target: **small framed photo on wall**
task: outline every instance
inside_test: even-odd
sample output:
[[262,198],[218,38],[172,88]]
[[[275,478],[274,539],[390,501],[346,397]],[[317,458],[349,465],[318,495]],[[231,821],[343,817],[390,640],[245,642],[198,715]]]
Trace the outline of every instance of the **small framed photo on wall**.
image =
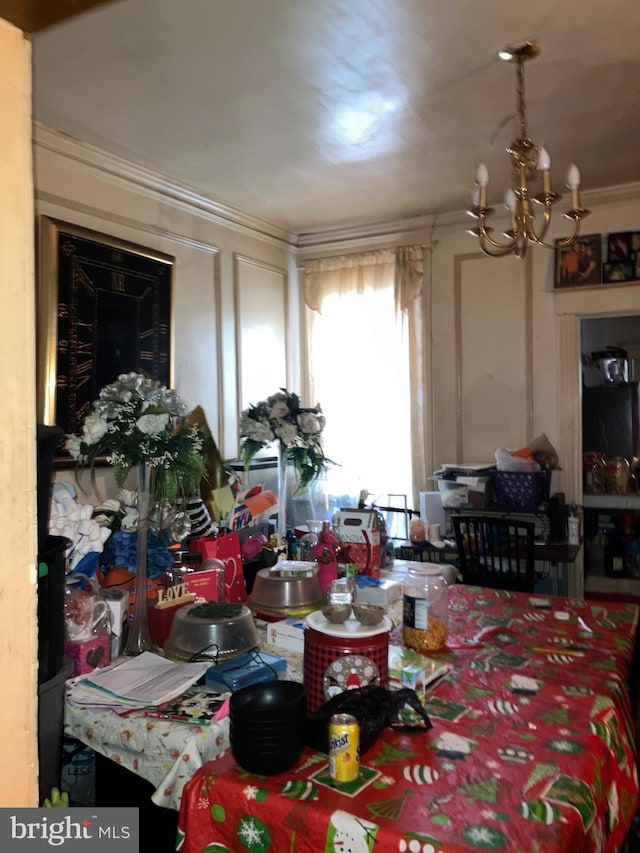
[[630,259],[605,263],[603,266],[603,277],[604,283],[611,283],[633,281],[636,277],[636,269],[637,263]]
[[554,287],[559,288],[589,286],[602,283],[602,234],[592,234],[578,237],[570,246],[561,247],[561,240],[556,241]]
[[610,263],[621,261],[627,261],[631,259],[632,247],[632,236],[631,232],[613,233],[608,235],[607,262]]

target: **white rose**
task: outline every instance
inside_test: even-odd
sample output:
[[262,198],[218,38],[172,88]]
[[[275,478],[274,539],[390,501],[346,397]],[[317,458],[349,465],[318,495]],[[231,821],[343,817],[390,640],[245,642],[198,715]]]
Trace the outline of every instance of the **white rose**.
[[140,432],[149,435],[153,435],[161,432],[166,429],[169,421],[169,415],[165,413],[166,414],[153,414],[143,415],[137,420],[136,425]]
[[87,444],[92,445],[98,443],[104,436],[108,430],[108,423],[96,412],[91,412],[85,419],[83,426],[83,441]]
[[290,412],[289,408],[287,404],[284,400],[275,400],[272,406],[271,411],[269,416],[271,419],[280,418],[285,418]]
[[301,413],[297,418],[297,423],[302,432],[306,434],[316,434],[322,431],[324,418],[313,413],[309,412]]
[[70,455],[78,462],[86,462],[87,458],[81,451],[81,443],[82,439],[80,437],[73,435],[68,435],[65,446]]
[[272,440],[274,436],[271,427],[267,424],[255,420],[249,417],[243,417],[240,426],[240,432],[242,436],[256,442],[268,442]]
[[287,422],[284,422],[275,429],[276,435],[287,448],[293,446],[297,437],[297,430],[295,426]]

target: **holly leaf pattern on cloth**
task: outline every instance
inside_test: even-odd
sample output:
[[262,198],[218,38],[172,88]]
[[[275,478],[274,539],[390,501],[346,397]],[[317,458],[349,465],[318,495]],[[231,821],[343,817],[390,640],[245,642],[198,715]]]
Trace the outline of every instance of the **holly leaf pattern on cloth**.
[[474,802],[480,801],[495,804],[497,800],[499,777],[493,776],[466,786],[459,787],[459,792],[465,795],[469,799]]

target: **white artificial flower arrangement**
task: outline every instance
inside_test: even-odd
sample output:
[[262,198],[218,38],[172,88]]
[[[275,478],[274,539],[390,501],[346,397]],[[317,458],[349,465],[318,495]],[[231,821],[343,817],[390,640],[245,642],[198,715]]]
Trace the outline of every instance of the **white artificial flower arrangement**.
[[326,422],[319,403],[312,407],[303,407],[297,394],[282,389],[259,403],[250,406],[241,413],[240,431],[242,459],[246,469],[257,452],[276,441],[285,459],[294,466],[299,478],[296,494],[300,492],[323,472],[331,462],[324,454],[321,435]]
[[66,449],[79,464],[94,466],[102,457],[113,466],[116,481],[121,487],[132,468],[144,462],[151,470],[152,494],[155,499],[173,501],[179,497],[189,497],[197,493],[206,471],[204,447],[205,439],[198,426],[185,424],[187,409],[176,393],[159,382],[135,373],[119,375],[116,381],[101,390],[91,412],[84,419],[81,435],[67,435]]

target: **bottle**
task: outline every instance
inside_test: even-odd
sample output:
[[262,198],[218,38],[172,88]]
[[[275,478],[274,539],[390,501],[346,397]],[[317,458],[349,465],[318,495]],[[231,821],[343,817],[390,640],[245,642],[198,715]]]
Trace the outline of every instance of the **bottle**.
[[577,506],[573,503],[570,508],[568,519],[568,544],[576,546],[580,544],[580,519]]
[[640,578],[640,541],[636,530],[625,544],[625,575],[630,578],[636,579]]
[[448,592],[441,566],[433,563],[409,567],[404,587],[403,626],[403,639],[404,645],[419,652],[431,652],[439,650],[445,646],[448,630]]
[[614,527],[607,531],[607,545],[605,551],[605,574],[610,577],[615,578],[622,578],[624,575],[625,544],[623,536],[623,531],[621,527]]
[[623,495],[627,494],[628,483],[630,470],[630,465],[627,459],[621,456],[614,456],[607,459],[605,470],[605,476],[606,490],[607,494],[619,495]]
[[326,594],[330,584],[337,579],[338,575],[337,550],[339,545],[337,538],[332,534],[330,523],[326,520],[322,525],[322,529],[318,536],[318,540],[315,552],[315,558],[318,564],[318,576],[322,593]]
[[603,454],[596,452],[588,452],[583,455],[583,490],[585,494],[605,494],[605,458]]
[[316,559],[316,551],[318,544],[318,538],[316,534],[310,532],[305,534],[300,538],[298,548],[298,559],[307,562],[314,562]]
[[287,550],[287,559],[291,561],[296,561],[298,554],[298,542],[295,533],[292,529],[288,529],[286,534]]
[[605,553],[607,542],[604,532],[599,528],[589,544],[588,567],[588,574],[591,576],[603,576],[605,573]]

